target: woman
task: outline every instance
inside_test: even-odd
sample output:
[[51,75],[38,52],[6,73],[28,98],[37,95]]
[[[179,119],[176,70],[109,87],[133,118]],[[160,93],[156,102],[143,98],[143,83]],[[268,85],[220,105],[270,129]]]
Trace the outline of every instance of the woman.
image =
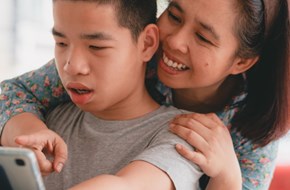
[[[277,144],[276,140],[286,132],[287,108],[287,91],[289,60],[289,24],[287,0],[234,0],[230,1],[216,0],[172,0],[165,11],[160,17],[158,23],[160,30],[160,50],[157,54],[155,61],[148,65],[147,84],[152,96],[162,104],[172,104],[177,107],[198,113],[180,116],[172,121],[171,131],[184,138],[198,150],[192,153],[177,144],[177,150],[184,156],[199,165],[208,176],[214,178],[220,171],[229,173],[231,169],[227,165],[233,145],[243,174],[243,189],[267,189],[269,185],[274,168],[274,162],[277,152]],[[13,115],[25,111],[35,113],[41,117],[49,109],[54,107],[61,102],[69,100],[57,78],[54,64],[50,63],[41,69],[13,80],[2,83],[2,100],[3,111],[1,116],[2,126]],[[12,120],[7,123],[5,130],[11,124]],[[229,128],[230,133],[225,129],[224,125]],[[21,102],[20,107],[15,97]],[[217,118],[213,112],[217,114],[220,119]],[[231,134],[233,142],[229,138]]]

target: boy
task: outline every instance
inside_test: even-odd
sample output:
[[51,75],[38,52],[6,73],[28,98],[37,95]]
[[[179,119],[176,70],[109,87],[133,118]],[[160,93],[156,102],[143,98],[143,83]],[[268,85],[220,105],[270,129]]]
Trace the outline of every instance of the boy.
[[[159,105],[151,98],[146,89],[144,83],[146,62],[150,60],[158,46],[158,30],[154,24],[156,12],[156,0],[89,0],[85,1],[69,0],[53,0],[54,21],[53,34],[56,42],[55,55],[57,69],[63,84],[75,105],[70,103],[61,105],[50,113],[47,119],[47,126],[52,130],[58,133],[67,143],[69,152],[68,160],[62,172],[58,174],[54,173],[44,178],[48,189],[66,189],[73,186],[73,189],[132,189],[169,190],[173,189],[188,190],[196,189],[201,173],[197,166],[180,156],[175,150],[174,145],[180,143],[189,146],[183,141],[168,131],[167,127],[169,119],[182,112],[172,107],[167,108]],[[59,138],[49,129],[42,129],[28,139],[18,139],[21,143],[38,150],[40,148],[32,142],[48,143],[51,137]],[[53,151],[52,145],[48,147],[48,151]]]

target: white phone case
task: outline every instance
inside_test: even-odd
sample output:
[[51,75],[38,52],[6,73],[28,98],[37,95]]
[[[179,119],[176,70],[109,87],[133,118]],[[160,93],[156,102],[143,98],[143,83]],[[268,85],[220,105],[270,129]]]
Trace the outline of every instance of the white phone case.
[[45,190],[42,178],[35,155],[31,150],[23,148],[16,148],[0,147],[0,190]]

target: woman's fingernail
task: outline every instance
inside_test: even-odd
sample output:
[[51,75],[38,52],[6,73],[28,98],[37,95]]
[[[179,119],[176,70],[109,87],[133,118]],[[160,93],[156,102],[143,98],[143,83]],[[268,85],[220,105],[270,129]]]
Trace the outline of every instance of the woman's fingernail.
[[63,163],[59,163],[56,168],[57,172],[60,173],[63,167]]

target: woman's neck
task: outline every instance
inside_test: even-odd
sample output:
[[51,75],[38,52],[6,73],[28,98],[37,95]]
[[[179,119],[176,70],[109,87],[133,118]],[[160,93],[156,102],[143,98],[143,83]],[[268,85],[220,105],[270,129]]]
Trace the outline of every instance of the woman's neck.
[[240,92],[242,79],[240,75],[236,76],[230,76],[227,78],[220,84],[204,89],[175,89],[173,92],[173,102],[175,107],[186,110],[195,112],[204,113],[215,112],[221,110],[230,100],[233,96]]

